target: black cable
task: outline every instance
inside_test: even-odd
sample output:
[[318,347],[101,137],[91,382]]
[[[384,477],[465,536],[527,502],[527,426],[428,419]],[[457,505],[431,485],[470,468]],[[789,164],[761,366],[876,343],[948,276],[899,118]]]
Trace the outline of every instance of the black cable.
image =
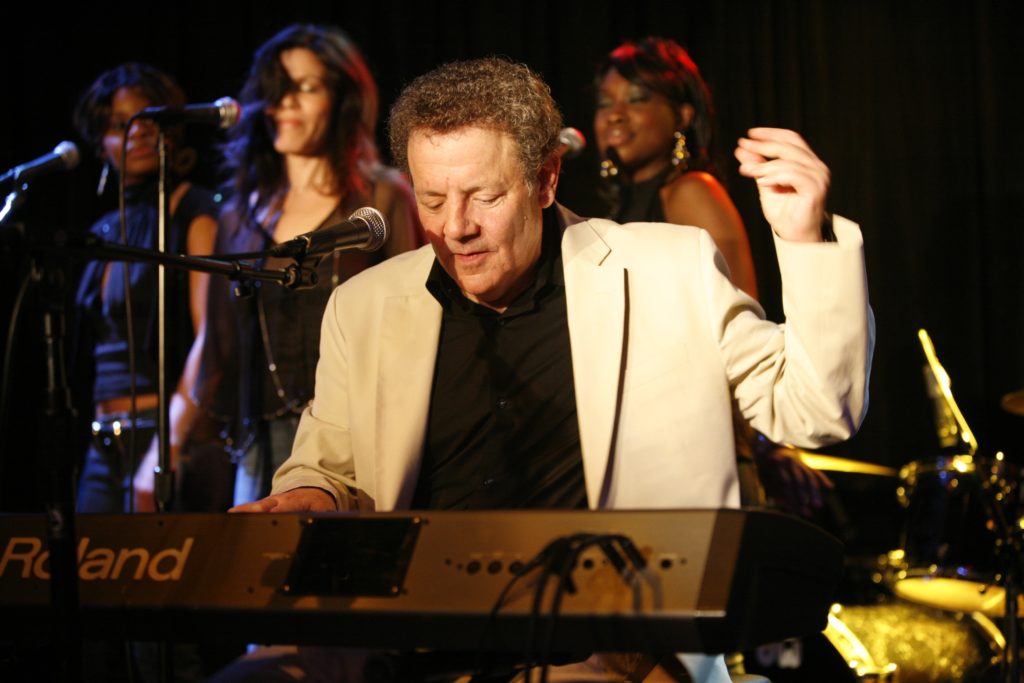
[[[575,593],[577,588],[571,576],[582,554],[592,547],[599,547],[614,569],[630,585],[636,575],[647,566],[647,562],[630,538],[621,534],[602,534],[578,533],[553,539],[526,564],[504,587],[493,605],[481,637],[477,663],[477,673],[486,673],[482,663],[486,648],[486,638],[512,589],[520,579],[537,569],[541,569],[533,594],[523,657],[523,664],[529,681],[529,671],[536,665],[541,669],[541,683],[547,683],[551,651],[565,593]],[[543,641],[538,642],[536,635],[543,616],[544,599],[551,578],[556,579],[545,624]],[[534,653],[540,653],[535,661]]]
[[524,664],[528,672],[533,658],[532,651],[533,633],[539,612],[545,585],[550,574],[551,556],[560,547],[567,542],[568,537],[560,537],[550,542],[520,569],[517,573],[504,587],[493,605],[482,633],[478,650],[477,669],[478,673],[485,673],[486,669],[482,664],[486,651],[486,641],[488,634],[491,630],[499,612],[512,589],[520,579],[526,576],[538,568],[542,569],[534,595],[534,604],[526,640],[527,648],[524,654]]
[[[11,384],[11,367],[13,355],[13,348],[22,305],[30,282],[32,278],[32,268],[27,268],[15,297],[12,308],[3,360],[0,390],[0,426],[6,422],[9,404]],[[7,458],[0,458],[0,481],[4,481],[4,472]]]
[[[127,465],[129,476],[127,496],[127,513],[135,512],[134,486],[136,441],[136,425],[138,421],[136,373],[136,352],[134,332],[130,274],[129,264],[122,261],[126,327],[126,338],[128,354],[129,394],[130,403],[129,416],[131,427],[128,431],[128,442]],[[126,184],[127,144],[133,118],[129,120],[122,139],[121,158],[118,187],[118,209],[121,240],[123,244],[128,245],[126,205]],[[129,683],[136,681],[136,661],[132,641],[127,642],[127,655],[130,659],[128,670]],[[101,289],[107,278],[101,277]],[[104,294],[101,290],[101,300]],[[107,267],[111,267],[109,261]]]
[[487,621],[482,631],[477,652],[477,659],[475,673],[486,674],[487,667],[484,662],[486,651],[486,641],[500,610],[504,605],[509,593],[519,580],[527,575],[540,565],[542,552],[520,568],[506,584],[495,601],[489,613]]
[[558,579],[548,618],[546,636],[540,647],[540,655],[539,664],[541,668],[541,683],[547,683],[549,670],[551,647],[554,640],[555,630],[560,613],[561,604],[567,587],[574,593],[576,588],[572,583],[571,574],[577,563],[580,556],[592,543],[592,539],[580,539],[581,543],[571,550],[569,554],[562,562],[558,574]]
[[558,538],[553,541],[542,551],[544,558],[542,569],[534,595],[528,625],[527,636],[525,640],[526,646],[524,653],[524,664],[528,682],[529,680],[529,672],[534,662],[533,652],[534,648],[536,627],[540,617],[542,603],[548,580],[552,571],[549,550],[552,554],[556,548],[560,547],[569,540],[565,538]]
[[[130,270],[127,262],[123,262],[123,281],[125,305],[126,331],[126,338],[128,354],[129,396],[130,401],[129,418],[131,427],[128,431],[127,462],[128,477],[127,512],[132,513],[135,507],[134,488],[136,441],[135,427],[138,421],[136,373],[136,349],[135,345],[131,291]],[[126,206],[126,183],[127,143],[134,117],[128,121],[122,140],[120,169],[118,185],[118,205],[120,234],[122,243],[128,246]],[[101,288],[106,279],[101,278]],[[109,261],[107,267],[111,267]]]
[[0,391],[0,421],[5,420],[7,413],[11,382],[11,363],[13,355],[12,351],[21,309],[32,275],[31,269],[27,269],[15,297],[10,318],[3,362],[2,387]]
[[[549,670],[551,647],[554,641],[556,626],[561,613],[561,605],[566,592],[575,593],[576,587],[571,576],[583,553],[595,546],[600,548],[622,578],[629,584],[633,575],[622,554],[615,549],[614,543],[618,542],[627,556],[639,557],[639,563],[634,563],[639,570],[646,566],[646,562],[635,548],[631,540],[624,536],[616,534],[581,534],[571,539],[570,552],[561,562],[558,579],[548,616],[546,636],[540,647],[541,655],[539,662],[541,669],[541,683],[547,683]],[[632,548],[634,552],[625,549],[627,545]]]
[[[620,534],[577,534],[567,539],[567,553],[550,568],[552,575],[557,568],[558,580],[550,608],[548,612],[546,637],[540,645],[540,658],[538,663],[541,668],[541,683],[547,683],[550,663],[550,654],[565,592],[576,593],[576,588],[571,575],[583,553],[594,546],[600,548],[613,567],[626,583],[630,584],[637,573],[646,567],[646,561],[630,538]],[[622,549],[621,553],[616,549],[615,543]]]

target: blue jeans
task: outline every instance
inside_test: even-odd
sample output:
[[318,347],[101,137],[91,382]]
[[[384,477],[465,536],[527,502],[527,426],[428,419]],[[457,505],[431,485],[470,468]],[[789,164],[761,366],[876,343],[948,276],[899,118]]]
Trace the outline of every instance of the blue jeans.
[[[86,455],[79,481],[76,509],[79,513],[117,513],[130,511],[131,507],[129,495],[131,479],[134,475],[142,458],[152,441],[156,430],[157,410],[139,411],[134,425],[127,414],[109,416],[93,421],[93,438]],[[132,440],[132,432],[134,432],[134,452],[128,453]]]

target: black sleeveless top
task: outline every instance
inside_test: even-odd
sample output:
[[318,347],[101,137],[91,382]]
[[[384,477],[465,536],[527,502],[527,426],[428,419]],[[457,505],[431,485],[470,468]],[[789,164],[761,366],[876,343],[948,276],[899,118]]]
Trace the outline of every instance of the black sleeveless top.
[[[199,381],[193,399],[207,412],[225,424],[224,436],[231,451],[244,451],[255,436],[257,423],[292,413],[300,413],[313,396],[316,366],[319,358],[321,322],[329,297],[336,286],[353,275],[383,260],[383,251],[371,253],[349,250],[326,255],[319,263],[305,263],[317,271],[317,284],[310,289],[292,290],[270,282],[254,282],[248,290],[238,291],[235,284],[219,274],[211,277],[208,310],[208,324]],[[273,216],[263,227],[252,216],[245,216],[241,225],[223,220],[216,251],[220,254],[263,252],[273,245],[272,235],[278,216]],[[314,229],[335,223],[366,202],[366,198],[356,195],[347,199]],[[270,269],[284,269],[293,259],[269,257],[258,265]]]
[[[253,368],[261,384],[253,388],[261,393],[262,399],[253,411],[263,419],[272,419],[289,412],[300,412],[313,396],[316,366],[319,358],[321,321],[330,296],[334,288],[347,278],[381,261],[383,253],[368,253],[356,250],[346,250],[327,255],[314,266],[318,276],[316,286],[307,290],[294,290],[271,284],[262,284],[253,297],[251,313],[255,316],[259,345],[263,355],[253,358]],[[283,269],[293,262],[291,258],[267,257],[264,267],[271,269]],[[314,229],[338,223],[345,215],[339,206]],[[266,249],[271,246],[270,238],[278,221],[276,216],[266,227]]]
[[619,205],[611,219],[621,224],[633,222],[665,222],[665,216],[664,209],[660,195],[660,191],[674,174],[678,174],[678,168],[669,165],[650,179],[631,185],[625,185],[619,188]]
[[[128,395],[130,391],[124,269],[129,273],[132,310],[132,326],[136,348],[136,391],[140,394],[157,392],[158,375],[157,341],[157,266],[145,263],[111,262],[104,297],[101,292],[106,261],[91,261],[85,267],[76,298],[84,330],[81,338],[89,340],[95,365],[94,402]],[[167,373],[176,380],[182,370],[194,336],[190,308],[188,271],[168,268],[166,272],[167,310]],[[157,244],[158,215],[155,183],[148,183],[130,191],[126,207],[127,245],[155,250]],[[193,185],[185,192],[167,226],[165,252],[185,253],[189,226],[197,216],[207,215],[216,220],[218,208],[211,192]],[[90,229],[93,234],[107,241],[121,243],[118,211],[103,215]]]

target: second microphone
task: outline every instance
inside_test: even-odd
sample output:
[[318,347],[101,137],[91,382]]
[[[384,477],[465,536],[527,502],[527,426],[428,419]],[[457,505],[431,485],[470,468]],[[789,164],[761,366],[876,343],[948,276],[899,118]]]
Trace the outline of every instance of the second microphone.
[[301,235],[272,248],[269,253],[273,256],[293,258],[299,260],[318,257],[344,249],[357,249],[368,252],[376,251],[384,244],[388,236],[388,226],[382,214],[376,209],[369,207],[363,207],[351,214],[348,219]]

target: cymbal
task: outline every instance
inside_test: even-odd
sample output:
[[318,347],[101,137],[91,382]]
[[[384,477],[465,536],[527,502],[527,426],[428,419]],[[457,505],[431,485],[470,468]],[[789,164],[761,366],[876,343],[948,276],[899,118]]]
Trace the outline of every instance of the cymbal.
[[1001,398],[1001,407],[1008,412],[1024,416],[1024,389],[1020,389],[1006,394]]
[[[893,586],[893,591],[896,596],[919,604],[940,609],[967,613],[980,612],[991,617],[1001,617],[1005,616],[1006,592],[1004,587],[997,585],[990,585],[971,581],[928,575],[921,577],[898,579]],[[1024,606],[1024,596],[1018,596],[1018,614]]]
[[894,468],[856,460],[808,452],[795,448],[788,449],[805,464],[815,470],[896,477],[899,472]]

